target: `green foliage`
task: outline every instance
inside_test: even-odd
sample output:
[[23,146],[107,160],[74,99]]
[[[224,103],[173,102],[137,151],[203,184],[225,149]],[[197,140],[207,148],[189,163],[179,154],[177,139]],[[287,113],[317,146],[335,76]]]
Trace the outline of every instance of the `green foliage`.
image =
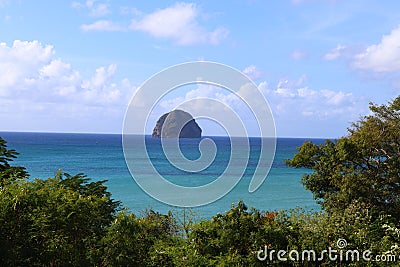
[[177,231],[175,220],[170,215],[162,215],[149,209],[144,217],[137,218],[133,213],[122,212],[118,214],[102,241],[103,245],[103,252],[102,256],[104,265],[109,266],[128,266],[151,265],[153,257],[149,256],[149,252],[156,243],[168,243],[172,242]]
[[111,200],[110,196],[102,182],[90,182],[81,174],[72,176],[58,172],[55,177],[44,180],[36,179],[32,182],[26,181],[15,182],[4,187],[0,191],[0,251],[0,266],[18,266],[22,265],[37,266],[47,265],[58,266],[84,266],[95,260],[92,254],[96,249],[100,237],[104,236],[112,220],[119,203]]
[[12,149],[7,149],[6,141],[0,137],[0,188],[18,179],[24,179],[28,177],[27,173],[23,167],[14,166],[10,166],[10,162],[14,160],[16,158],[19,153]]
[[331,213],[343,211],[350,205],[357,203],[364,203],[376,214],[387,214],[392,215],[396,218],[400,219],[400,130],[400,96],[387,105],[378,106],[373,104],[369,105],[372,114],[362,118],[350,127],[348,135],[335,141],[327,141],[320,146],[309,142],[303,144],[293,159],[286,161],[288,165],[298,168],[302,167],[313,169],[312,173],[304,175],[303,180],[305,187],[311,191],[325,210]]
[[171,242],[156,242],[149,252],[149,257],[148,266],[178,266],[182,267],[191,266],[210,266],[209,261],[205,256],[199,254],[195,248],[192,241],[185,239],[180,238],[176,238]]
[[247,207],[241,200],[237,205],[232,205],[231,209],[224,214],[219,214],[215,216],[209,221],[202,221],[195,226],[189,238],[194,242],[194,245],[199,254],[206,257],[212,262],[221,266],[231,266],[235,265],[240,266],[255,264],[257,260],[255,253],[265,245],[269,245],[273,244],[277,247],[286,248],[288,244],[288,237],[292,234],[289,228],[285,227],[285,225],[277,219],[277,213],[264,212],[251,208],[249,211]]

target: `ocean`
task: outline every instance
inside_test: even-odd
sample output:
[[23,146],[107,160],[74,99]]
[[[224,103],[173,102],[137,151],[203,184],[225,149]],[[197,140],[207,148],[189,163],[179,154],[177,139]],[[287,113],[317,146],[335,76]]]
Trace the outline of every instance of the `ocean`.
[[[162,213],[172,210],[178,213],[183,209],[162,203],[146,194],[138,185],[132,177],[125,162],[122,145],[122,136],[117,134],[87,134],[0,132],[0,136],[7,141],[8,148],[17,150],[20,154],[11,164],[26,167],[31,179],[53,177],[55,172],[60,169],[64,172],[71,174],[83,173],[93,180],[108,180],[106,184],[114,199],[121,201],[123,206],[138,214],[142,213],[147,209],[152,209]],[[275,157],[269,174],[258,190],[252,193],[248,192],[249,183],[259,156],[259,138],[250,138],[250,159],[243,177],[239,182],[227,195],[212,203],[192,209],[199,218],[209,218],[214,215],[228,211],[231,205],[242,199],[246,205],[262,210],[270,211],[295,208],[299,206],[307,210],[320,210],[312,196],[311,192],[305,190],[301,182],[302,175],[309,170],[289,168],[284,164],[284,160],[292,157],[296,152],[296,148],[306,141],[311,141],[315,143],[322,143],[324,139],[298,138],[278,138]],[[204,171],[194,174],[183,172],[166,163],[165,156],[160,148],[160,140],[146,136],[147,151],[158,171],[170,181],[176,184],[184,186],[197,186],[206,184],[216,179],[226,166],[230,141],[229,137],[209,137],[215,142],[217,149],[217,156],[212,165]],[[198,141],[188,139],[183,141],[180,145],[183,155],[190,159],[195,159],[199,156]],[[146,155],[136,154],[132,160],[138,160]],[[136,170],[140,172],[147,170]]]

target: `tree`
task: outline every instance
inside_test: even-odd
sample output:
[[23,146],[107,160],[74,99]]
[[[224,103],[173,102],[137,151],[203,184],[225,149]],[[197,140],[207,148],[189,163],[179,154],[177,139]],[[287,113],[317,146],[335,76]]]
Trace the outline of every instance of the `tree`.
[[9,163],[15,159],[19,153],[12,149],[7,149],[6,141],[0,137],[0,188],[5,186],[7,184],[18,179],[24,179],[28,177],[28,173],[25,170],[25,168],[17,166],[10,166],[10,164]]
[[400,96],[386,105],[370,104],[371,115],[364,116],[358,121],[352,124],[348,131],[348,135],[334,141],[326,140],[324,144],[318,145],[308,142],[304,143],[292,159],[285,161],[289,166],[300,168],[309,168],[313,171],[304,175],[302,181],[306,188],[312,192],[314,196],[324,209],[330,213],[343,211],[351,204],[357,203],[371,209],[372,212],[385,213],[400,219]]
[[59,172],[53,178],[45,179],[36,179],[32,181],[19,180],[0,189],[0,266],[86,266],[102,262],[98,253],[101,244],[101,240],[106,234],[108,227],[112,222],[120,203],[111,199],[111,195],[107,190],[104,181],[90,182],[84,175],[80,174],[73,176]]

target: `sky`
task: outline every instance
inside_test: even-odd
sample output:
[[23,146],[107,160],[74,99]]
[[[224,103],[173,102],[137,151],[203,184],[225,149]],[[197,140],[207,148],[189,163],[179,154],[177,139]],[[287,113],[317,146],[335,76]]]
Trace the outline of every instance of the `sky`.
[[[400,95],[400,2],[396,0],[389,1],[357,0],[291,0],[269,1],[258,0],[226,1],[188,1],[66,0],[54,1],[0,0],[0,131],[114,133],[121,133],[126,109],[136,91],[148,79],[160,71],[173,65],[194,61],[213,61],[230,66],[244,73],[253,80],[268,102],[274,117],[277,137],[312,137],[335,138],[345,135],[348,127],[362,116],[369,114],[368,103],[384,104]],[[149,124],[153,124],[159,115],[172,109],[177,102],[199,97],[222,98],[231,99],[226,91],[221,95],[220,89],[200,85],[181,89],[163,98],[155,109],[155,116]],[[218,127],[206,127],[202,132],[206,135],[219,135]],[[237,112],[242,112],[238,104]]]

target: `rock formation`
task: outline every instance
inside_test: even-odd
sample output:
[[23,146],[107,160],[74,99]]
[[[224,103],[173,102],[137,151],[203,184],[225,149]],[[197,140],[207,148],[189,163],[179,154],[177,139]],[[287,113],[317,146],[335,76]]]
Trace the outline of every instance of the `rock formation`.
[[156,123],[151,137],[160,138],[201,138],[202,130],[190,114],[184,111],[180,110],[174,110],[161,116]]

